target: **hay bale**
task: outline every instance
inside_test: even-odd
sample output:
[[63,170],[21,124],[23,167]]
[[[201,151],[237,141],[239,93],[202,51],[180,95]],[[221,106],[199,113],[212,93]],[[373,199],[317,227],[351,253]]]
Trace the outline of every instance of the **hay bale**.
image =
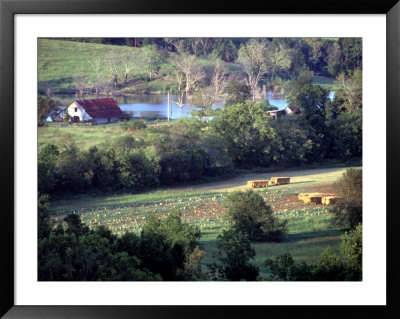
[[258,188],[267,187],[268,185],[268,180],[252,180],[247,182],[247,186],[249,186],[253,188]]
[[322,204],[329,205],[333,205],[337,203],[340,199],[340,198],[333,195],[328,195],[330,196],[324,196],[322,199]]
[[299,197],[300,199],[300,195],[302,195],[301,197],[305,204],[321,204],[322,200],[322,198],[324,194],[320,193],[309,193],[307,194],[300,194]]
[[322,196],[309,196],[308,199],[310,204],[321,204],[322,200]]
[[289,184],[290,182],[290,178],[288,177],[271,177],[270,183],[273,185],[278,185]]
[[298,195],[298,199],[302,201],[304,201],[304,199],[308,197],[309,194],[307,193],[302,193]]

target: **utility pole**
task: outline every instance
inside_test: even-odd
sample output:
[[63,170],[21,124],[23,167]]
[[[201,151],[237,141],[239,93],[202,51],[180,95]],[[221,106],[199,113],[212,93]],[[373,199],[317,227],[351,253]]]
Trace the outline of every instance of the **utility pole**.
[[168,90],[167,101],[168,104],[167,109],[167,113],[168,121],[169,123],[170,113],[170,95]]
[[[172,103],[171,103],[170,108],[170,117],[172,121],[173,108],[172,105]],[[172,93],[171,91],[170,98],[170,102],[173,102],[172,101]]]

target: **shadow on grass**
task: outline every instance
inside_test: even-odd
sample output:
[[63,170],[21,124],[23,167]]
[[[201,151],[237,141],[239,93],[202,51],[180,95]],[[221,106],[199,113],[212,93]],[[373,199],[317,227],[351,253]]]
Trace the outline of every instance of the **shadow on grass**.
[[[75,88],[71,87],[74,79],[73,77],[65,77],[61,78],[47,81],[39,81],[38,84],[38,93],[41,94],[46,94],[46,92],[47,88],[51,88],[52,94],[75,94],[77,90]],[[65,86],[67,87],[62,87]]]
[[328,229],[326,230],[312,231],[293,234],[288,234],[287,237],[281,242],[284,243],[293,242],[301,240],[316,238],[320,237],[337,236],[342,234],[342,232],[336,229]]
[[292,182],[288,185],[293,184],[299,184],[308,183],[317,182],[315,180],[312,180],[308,181],[304,181],[296,182]]

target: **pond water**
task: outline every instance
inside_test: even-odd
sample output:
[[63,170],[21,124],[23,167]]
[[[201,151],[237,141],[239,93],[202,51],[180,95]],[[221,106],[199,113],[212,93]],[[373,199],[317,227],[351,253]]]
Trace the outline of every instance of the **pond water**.
[[[167,117],[168,104],[167,99],[167,95],[160,95],[138,94],[139,95],[127,96],[122,96],[114,97],[122,111],[126,111],[131,113],[133,118],[157,118],[161,119]],[[191,116],[190,112],[198,108],[185,104],[181,109],[176,103],[171,103],[172,110],[172,119],[187,117]],[[267,92],[267,98],[270,104],[277,107],[280,110],[284,109],[288,105],[283,96],[274,96],[271,92]],[[58,101],[60,105],[66,106],[72,103],[74,100],[81,99],[75,95],[53,95],[51,98]],[[222,101],[213,105],[213,108],[221,107],[223,103]],[[85,96],[84,99],[92,99],[97,98],[94,96]],[[178,96],[172,95],[171,101],[176,101],[177,97]],[[330,97],[332,100],[334,96],[334,92],[330,92]]]
[[[123,112],[124,111],[131,112],[132,117],[141,118],[141,117],[148,118],[166,118],[168,111],[168,100],[167,95],[159,95],[137,94],[139,95],[127,96],[122,96],[114,97]],[[197,108],[188,104],[181,107],[174,103],[170,103],[173,120],[174,119],[191,116],[190,112],[197,109]],[[75,100],[81,99],[75,95],[52,95],[51,98],[58,101],[60,105],[66,106],[70,104]],[[280,109],[284,109],[287,105],[287,103],[283,97],[273,97],[271,92],[267,92],[267,97],[271,105],[278,107]],[[222,101],[214,104],[213,108],[222,107],[223,103]],[[84,99],[93,99],[97,97],[93,96],[89,96],[84,96]],[[178,96],[172,95],[171,100],[176,101]]]

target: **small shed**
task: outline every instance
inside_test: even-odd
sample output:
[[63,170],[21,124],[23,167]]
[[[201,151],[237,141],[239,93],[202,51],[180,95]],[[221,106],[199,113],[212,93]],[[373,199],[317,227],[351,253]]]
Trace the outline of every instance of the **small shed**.
[[101,98],[99,99],[76,100],[72,104],[68,106],[67,111],[71,119],[71,122],[77,123],[78,122],[93,122],[97,124],[112,123],[120,120],[125,116],[114,99],[110,98]]

